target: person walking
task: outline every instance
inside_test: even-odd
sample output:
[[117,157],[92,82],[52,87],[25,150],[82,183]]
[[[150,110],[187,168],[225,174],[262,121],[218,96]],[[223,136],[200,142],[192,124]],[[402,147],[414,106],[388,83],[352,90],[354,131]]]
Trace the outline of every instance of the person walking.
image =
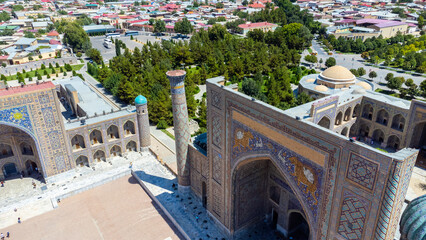
[[21,220],[19,216],[18,218],[18,222],[20,225],[21,221]]
[[3,233],[0,234],[0,239],[3,240],[4,240],[5,237]]
[[1,187],[4,187],[4,181],[1,181],[0,184],[1,182]]

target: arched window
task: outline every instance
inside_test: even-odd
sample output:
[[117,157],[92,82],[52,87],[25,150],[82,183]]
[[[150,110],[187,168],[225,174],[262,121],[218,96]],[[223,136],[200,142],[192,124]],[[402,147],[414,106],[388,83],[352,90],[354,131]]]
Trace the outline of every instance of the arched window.
[[322,127],[329,129],[330,127],[330,119],[324,116],[318,123],[318,125],[320,125]]
[[369,104],[365,104],[367,105],[364,105],[362,113],[362,117],[367,118],[367,119],[372,120],[373,113],[373,109],[371,105]]
[[10,146],[7,144],[0,144],[0,158],[6,158],[14,155],[13,151],[12,150],[11,146]]
[[117,126],[113,125],[111,125],[107,130],[108,140],[114,140],[119,138],[119,131]]
[[94,156],[93,156],[96,162],[97,161],[104,161],[106,160],[105,153],[105,152],[101,150],[97,150],[94,154]]
[[378,129],[376,129],[373,133],[373,140],[377,142],[382,143],[384,140],[384,134],[382,130]]
[[393,135],[388,138],[387,147],[388,147],[392,148],[396,150],[399,149],[400,144],[400,140],[397,136]]
[[137,145],[135,141],[131,141],[127,143],[126,148],[127,151],[136,151]]
[[341,135],[346,136],[347,136],[348,132],[348,127],[346,127],[342,130]]
[[360,113],[360,104],[357,104],[354,108],[352,115],[352,118],[358,117]]
[[337,115],[335,120],[335,124],[336,126],[341,125],[342,121],[343,113],[341,112],[340,111]]
[[100,131],[96,129],[94,130],[90,133],[90,141],[91,145],[99,144],[103,143],[103,140],[101,131]]
[[25,142],[23,142],[23,144],[22,142],[20,146],[21,148],[21,153],[24,155],[33,155],[33,150],[30,144],[29,144]]
[[110,155],[113,156],[119,156],[121,153],[121,147],[117,145],[115,145],[111,148],[110,153]]
[[75,150],[83,149],[85,148],[84,137],[78,134],[76,135],[71,139],[72,149]]
[[289,224],[288,226],[289,238],[298,239],[309,239],[310,232],[309,230],[309,226],[306,220],[302,214],[298,212],[291,212],[289,216],[288,222]]
[[363,124],[364,125],[361,125],[359,132],[360,135],[366,137],[370,136],[369,135],[369,127],[367,125]]
[[85,167],[83,166],[89,167],[89,162],[87,157],[82,155],[80,156],[76,159],[76,166]]
[[276,186],[271,186],[269,189],[269,193],[270,199],[274,202],[279,205],[280,201],[280,188]]
[[376,121],[377,122],[386,126],[387,126],[389,117],[389,115],[387,111],[383,109],[382,109],[378,112],[377,116]]
[[350,108],[346,109],[344,116],[344,121],[349,121],[351,118],[351,112],[352,108],[348,107]]
[[391,127],[398,130],[403,131],[403,130],[405,126],[405,118],[400,114],[398,114],[393,117],[393,118]]
[[125,135],[130,135],[135,134],[135,126],[133,122],[129,120],[129,121],[126,122],[123,126]]

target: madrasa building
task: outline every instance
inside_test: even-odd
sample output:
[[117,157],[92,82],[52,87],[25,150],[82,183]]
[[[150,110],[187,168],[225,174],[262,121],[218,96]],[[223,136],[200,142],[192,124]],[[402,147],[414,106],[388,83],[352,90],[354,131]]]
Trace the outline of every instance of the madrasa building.
[[[219,227],[231,237],[262,222],[268,222],[285,236],[295,239],[353,240],[360,239],[394,239],[414,165],[421,149],[426,146],[426,103],[418,100],[408,101],[374,92],[371,84],[355,78],[348,69],[336,65],[319,74],[307,76],[300,81],[299,91],[308,93],[317,100],[286,110],[281,110],[244,94],[234,87],[226,86],[224,77],[207,79],[207,133],[189,142],[184,86],[185,71],[179,70],[167,72],[171,86],[176,139],[179,191],[191,191],[198,197]],[[418,231],[421,240],[426,235],[426,231]]]
[[44,82],[40,82],[14,87],[5,87],[0,90],[0,179],[6,179],[21,174],[28,175],[36,171],[43,176],[46,182],[54,182],[56,178],[79,166],[93,167],[98,161],[105,161],[109,158],[123,154],[128,151],[146,150],[150,144],[149,123],[146,97],[138,96],[135,100],[135,106],[120,108],[87,83],[78,77],[73,77],[66,79]]

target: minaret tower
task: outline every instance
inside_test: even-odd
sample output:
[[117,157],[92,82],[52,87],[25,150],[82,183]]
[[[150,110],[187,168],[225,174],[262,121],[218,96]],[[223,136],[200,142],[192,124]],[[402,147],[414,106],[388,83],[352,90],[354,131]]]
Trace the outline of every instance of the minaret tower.
[[147,99],[144,96],[140,95],[135,98],[135,102],[137,114],[137,120],[139,135],[140,151],[144,152],[149,150],[150,144],[151,146],[150,135],[150,129],[148,111]]
[[189,162],[187,162],[188,143],[190,139],[189,125],[188,120],[188,114],[185,91],[184,85],[184,81],[186,72],[182,70],[175,70],[169,71],[166,74],[170,82],[171,90],[173,113],[174,128],[175,136],[176,152],[178,175],[178,188],[180,192],[188,192],[190,188]]

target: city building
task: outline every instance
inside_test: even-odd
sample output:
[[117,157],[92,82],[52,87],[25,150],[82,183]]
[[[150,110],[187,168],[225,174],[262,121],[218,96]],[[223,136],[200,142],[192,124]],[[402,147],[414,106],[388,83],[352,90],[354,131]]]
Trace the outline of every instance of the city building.
[[85,166],[93,166],[99,161],[106,161],[108,158],[123,154],[128,151],[148,150],[149,144],[149,124],[146,98],[139,96],[135,99],[136,106],[131,106],[124,108],[118,108],[100,94],[86,82],[77,77],[67,79],[57,80],[53,82],[42,82],[14,87],[8,87],[0,89],[0,130],[2,134],[0,140],[0,179],[6,179],[20,173],[31,174],[37,170],[44,178],[46,182],[54,182],[58,174],[65,174],[76,167]]
[[242,29],[242,34],[245,35],[250,31],[252,31],[256,29],[258,29],[264,32],[272,31],[276,31],[274,30],[279,26],[276,24],[274,24],[266,22],[257,22],[259,23],[255,23],[241,24],[237,26]]

